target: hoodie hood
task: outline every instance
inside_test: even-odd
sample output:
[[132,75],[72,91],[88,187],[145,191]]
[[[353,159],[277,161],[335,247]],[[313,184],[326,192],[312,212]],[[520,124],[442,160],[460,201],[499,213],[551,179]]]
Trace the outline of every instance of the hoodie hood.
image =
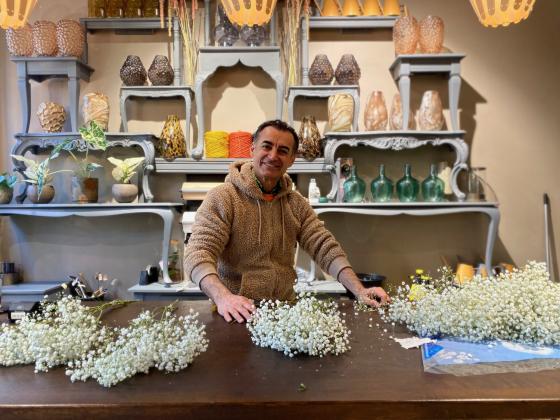
[[[229,174],[226,176],[225,181],[231,183],[244,193],[251,198],[264,201],[264,197],[262,192],[255,181],[255,178],[252,161],[245,161],[241,160],[232,163],[229,168]],[[280,190],[275,199],[278,199],[291,193],[293,184],[289,175],[284,174],[280,181]]]

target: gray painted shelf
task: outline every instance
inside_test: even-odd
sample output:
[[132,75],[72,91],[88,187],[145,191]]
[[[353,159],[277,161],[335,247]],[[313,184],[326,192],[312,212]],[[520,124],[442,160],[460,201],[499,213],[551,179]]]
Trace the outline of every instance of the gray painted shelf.
[[[198,160],[187,158],[179,158],[172,161],[167,161],[161,158],[155,158],[156,173],[177,173],[200,174],[228,174],[229,165],[238,159],[208,159]],[[298,157],[293,166],[287,171],[294,174],[301,173],[319,173],[328,172],[323,158],[318,158],[312,161],[307,161]]]
[[338,17],[327,17],[315,16],[309,18],[309,29],[368,29],[393,28],[395,22],[397,17],[395,16],[364,16],[346,17],[342,16]]

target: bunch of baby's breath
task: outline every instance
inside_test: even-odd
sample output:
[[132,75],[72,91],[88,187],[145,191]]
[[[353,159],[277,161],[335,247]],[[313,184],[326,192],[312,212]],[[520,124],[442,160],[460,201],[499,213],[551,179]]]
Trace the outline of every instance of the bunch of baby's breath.
[[253,317],[247,323],[247,327],[251,333],[252,340],[257,346],[266,347],[278,350],[291,357],[299,353],[306,353],[313,356],[323,356],[330,353],[338,355],[349,350],[349,331],[336,303],[331,300],[320,300],[308,293],[301,293],[294,305],[279,301],[264,301],[257,309]]
[[410,299],[410,286],[402,284],[389,307],[380,310],[382,316],[385,320],[404,324],[411,330],[422,336],[452,336],[475,342],[498,339],[545,345],[560,345],[560,284],[551,282],[544,263],[529,262],[524,268],[492,278],[483,278],[479,276],[461,286],[451,285],[445,272],[440,281],[429,285],[420,285],[424,289],[421,293],[415,292],[416,299]]

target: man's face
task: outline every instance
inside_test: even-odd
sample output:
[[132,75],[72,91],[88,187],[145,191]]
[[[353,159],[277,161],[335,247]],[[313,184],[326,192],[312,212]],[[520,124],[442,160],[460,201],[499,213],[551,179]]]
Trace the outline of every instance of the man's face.
[[267,179],[275,180],[277,182],[294,162],[296,155],[294,140],[291,133],[286,131],[281,131],[273,127],[269,126],[262,130],[251,148],[254,169],[257,176],[262,183]]

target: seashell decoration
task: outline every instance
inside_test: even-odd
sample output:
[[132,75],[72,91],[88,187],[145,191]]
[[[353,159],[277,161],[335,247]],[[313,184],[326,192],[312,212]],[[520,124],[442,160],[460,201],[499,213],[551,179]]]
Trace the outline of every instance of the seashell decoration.
[[63,56],[80,57],[84,50],[85,39],[84,30],[80,23],[74,20],[66,19],[62,19],[57,22],[56,27],[56,38],[58,50],[58,55]]
[[330,96],[328,100],[328,122],[326,131],[344,132],[348,131],[352,131],[352,127],[354,110],[354,102],[352,96],[348,94],[335,94],[337,95]]
[[56,26],[53,22],[47,21],[36,21],[32,27],[32,34],[33,54],[36,56],[53,56],[57,55]]
[[364,114],[364,125],[366,131],[376,131],[385,130],[387,126],[388,114],[383,93],[380,91],[373,91],[368,100]]
[[[392,130],[403,130],[403,117],[402,102],[400,94],[396,93],[393,97],[390,113],[389,121],[389,125]],[[411,130],[415,130],[415,120],[413,114],[413,112],[409,112],[409,120],[407,129]]]
[[147,74],[141,60],[138,56],[134,55],[128,55],[123,65],[120,70],[120,75],[121,79],[126,86],[143,86],[146,82],[147,78]]
[[30,24],[24,24],[26,25],[19,29],[8,28],[6,31],[6,41],[9,52],[11,56],[31,56],[33,53],[32,30]]
[[149,79],[154,86],[162,86],[171,85],[173,82],[174,72],[171,66],[167,57],[162,55],[156,55],[148,71],[148,75]]
[[53,102],[43,102],[38,105],[37,113],[36,113],[42,128],[45,132],[53,133],[62,131],[66,118],[64,108],[60,105]]
[[420,130],[435,131],[442,130],[444,123],[443,108],[440,96],[437,91],[427,90],[423,95],[419,111],[418,112],[418,126]]
[[336,80],[339,85],[357,85],[361,76],[361,72],[357,62],[353,54],[344,54],[338,64],[335,72],[335,76]]
[[92,92],[84,95],[83,97],[82,112],[84,122],[86,125],[94,120],[105,132],[108,128],[109,114],[110,110],[109,105],[109,100],[107,96],[101,93]]

